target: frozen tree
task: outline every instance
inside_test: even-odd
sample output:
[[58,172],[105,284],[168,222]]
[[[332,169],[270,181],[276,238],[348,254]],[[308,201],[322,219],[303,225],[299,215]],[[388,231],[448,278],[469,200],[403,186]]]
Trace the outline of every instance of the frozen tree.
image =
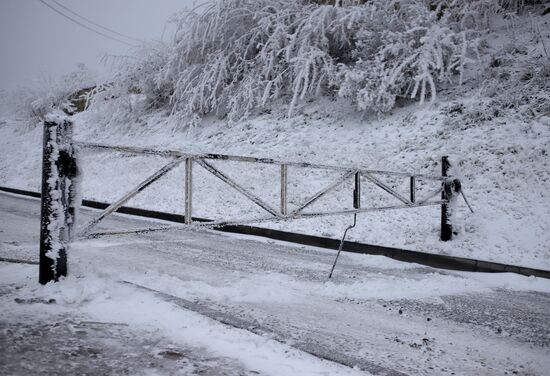
[[188,121],[210,113],[236,120],[268,107],[275,101],[287,103],[290,116],[301,101],[323,95],[338,95],[355,103],[359,110],[381,112],[391,111],[400,97],[422,101],[435,99],[440,84],[461,83],[465,66],[477,48],[479,32],[475,31],[484,26],[482,18],[491,12],[496,12],[504,6],[513,7],[517,4],[511,0],[353,0],[331,1],[295,0],[218,0],[193,11],[182,11],[173,17],[177,29],[172,43],[146,46],[132,59],[123,64],[112,87],[103,92],[103,98],[115,98],[121,108],[132,109],[131,95],[141,94],[145,109],[161,109]]

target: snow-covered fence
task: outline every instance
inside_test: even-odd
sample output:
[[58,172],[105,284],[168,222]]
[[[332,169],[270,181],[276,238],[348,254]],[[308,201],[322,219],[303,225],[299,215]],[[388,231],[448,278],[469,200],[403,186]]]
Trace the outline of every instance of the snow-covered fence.
[[40,255],[39,282],[45,284],[51,281],[56,281],[61,277],[67,275],[67,251],[72,232],[74,222],[76,207],[78,203],[78,169],[76,159],[76,153],[72,140],[72,123],[63,113],[54,113],[46,116],[44,124],[41,208]]

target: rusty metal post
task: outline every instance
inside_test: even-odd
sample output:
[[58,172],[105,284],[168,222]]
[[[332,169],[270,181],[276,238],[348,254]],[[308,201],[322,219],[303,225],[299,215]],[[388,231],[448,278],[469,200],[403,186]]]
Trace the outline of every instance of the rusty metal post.
[[287,194],[288,182],[287,180],[288,176],[287,165],[285,164],[281,164],[280,169],[281,180],[280,201],[280,210],[282,215],[285,216],[287,215]]
[[74,221],[77,192],[77,165],[72,140],[72,122],[62,115],[50,115],[44,123],[42,170],[40,246],[39,265],[39,283],[45,284],[51,281],[58,281],[60,277],[67,276],[67,252]]
[[[450,221],[451,215],[449,206],[447,202],[450,198],[448,194],[449,191],[446,186],[447,182],[446,178],[443,183],[444,185],[441,195],[441,199],[445,201],[441,206],[441,222],[440,239],[443,241],[448,241],[452,239],[452,225]],[[448,158],[448,156],[442,156],[442,175],[444,178],[448,177],[450,165]]]
[[184,216],[185,224],[192,224],[192,171],[193,159],[189,157],[185,159],[185,211]]

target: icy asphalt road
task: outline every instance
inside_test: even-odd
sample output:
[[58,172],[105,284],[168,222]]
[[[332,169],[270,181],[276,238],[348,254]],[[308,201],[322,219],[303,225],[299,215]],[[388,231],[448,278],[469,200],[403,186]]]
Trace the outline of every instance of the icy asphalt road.
[[[81,241],[74,244],[70,254],[70,271],[78,276],[98,275],[102,278],[129,281],[171,295],[185,303],[179,305],[188,308],[191,301],[195,310],[215,313],[226,322],[234,322],[266,337],[278,340],[288,346],[377,374],[417,374],[496,375],[509,374],[546,375],[550,367],[550,281],[511,275],[499,275],[456,273],[396,262],[379,257],[343,254],[331,282],[326,279],[335,252],[203,231],[182,231]],[[39,201],[0,194],[0,257],[37,260]],[[121,229],[145,227],[149,222],[116,215],[104,223],[103,229]],[[85,211],[81,216],[88,218],[91,212]],[[218,364],[234,364],[229,359]],[[225,359],[232,356],[216,353]]]

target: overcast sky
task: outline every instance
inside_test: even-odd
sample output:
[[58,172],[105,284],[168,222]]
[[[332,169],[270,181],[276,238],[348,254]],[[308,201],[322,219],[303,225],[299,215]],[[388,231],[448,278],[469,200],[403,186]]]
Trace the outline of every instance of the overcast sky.
[[[38,0],[0,0],[0,89],[9,89],[15,86],[30,84],[40,76],[58,77],[75,69],[77,64],[82,62],[94,70],[104,73],[109,69],[100,63],[102,54],[128,55],[133,47],[104,37],[75,24],[52,10]],[[169,16],[179,9],[188,8],[197,1],[187,0],[54,0],[77,13],[88,18],[98,24],[134,38],[145,40],[161,39],[164,31],[164,40],[169,37],[170,29],[164,30]],[[52,0],[43,0],[74,18],[84,22],[56,5]],[[109,33],[93,25],[87,24],[91,27],[107,34]],[[123,39],[115,34],[110,34],[117,38]],[[132,40],[125,39],[133,44]]]

